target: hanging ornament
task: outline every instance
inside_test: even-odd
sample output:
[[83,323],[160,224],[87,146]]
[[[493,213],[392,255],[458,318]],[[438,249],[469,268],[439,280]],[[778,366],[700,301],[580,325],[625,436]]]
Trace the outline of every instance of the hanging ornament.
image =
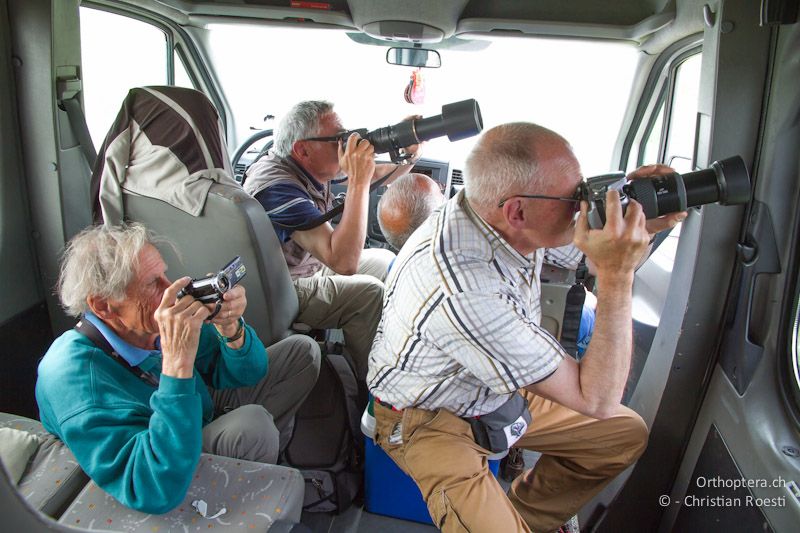
[[412,72],[411,78],[404,92],[405,100],[411,104],[420,104],[424,103],[425,93],[425,89],[422,71],[421,68],[418,68]]

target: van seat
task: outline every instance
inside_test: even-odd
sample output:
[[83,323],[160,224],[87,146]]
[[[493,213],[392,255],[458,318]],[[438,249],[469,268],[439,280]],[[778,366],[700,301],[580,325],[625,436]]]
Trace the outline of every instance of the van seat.
[[79,466],[73,454],[58,438],[48,433],[38,421],[12,414],[0,413],[0,428],[9,428],[35,435],[42,442],[31,458],[17,486],[18,491],[32,507],[56,519],[64,509],[88,483],[89,479]]
[[[300,472],[292,468],[202,454],[194,479],[184,500],[176,509],[161,515],[149,515],[123,506],[94,483],[90,482],[60,518],[59,524],[91,530],[137,532],[207,530],[212,527],[214,531],[255,531],[280,530],[300,521],[305,484]],[[213,519],[203,517],[192,507],[192,501],[203,500],[207,506],[207,516],[211,517],[224,507],[227,512]]]
[[[202,454],[191,485],[182,503],[176,509],[161,515],[150,515],[125,507],[89,479],[79,466],[71,451],[56,437],[48,433],[38,421],[12,414],[0,413],[0,428],[8,428],[34,435],[41,442],[30,458],[16,489],[32,508],[56,519],[65,526],[88,530],[136,532],[206,530],[234,532],[266,531],[279,532],[289,531],[300,522],[305,485],[302,475],[293,468],[259,463],[206,454]],[[212,520],[202,517],[191,505],[196,500],[206,501],[209,517],[224,507],[227,512]]]

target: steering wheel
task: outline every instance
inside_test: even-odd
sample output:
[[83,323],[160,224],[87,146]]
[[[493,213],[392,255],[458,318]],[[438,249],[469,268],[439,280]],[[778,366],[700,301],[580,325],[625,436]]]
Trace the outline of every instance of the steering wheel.
[[[231,162],[235,174],[236,168],[243,155],[248,151],[251,146],[265,138],[273,136],[273,129],[265,129],[256,132],[243,142],[235,152]],[[273,145],[273,141],[269,140],[259,152],[257,156],[253,160],[249,162],[248,167],[253,163],[265,155]],[[244,173],[247,169],[246,167],[242,173],[242,185],[244,181]]]

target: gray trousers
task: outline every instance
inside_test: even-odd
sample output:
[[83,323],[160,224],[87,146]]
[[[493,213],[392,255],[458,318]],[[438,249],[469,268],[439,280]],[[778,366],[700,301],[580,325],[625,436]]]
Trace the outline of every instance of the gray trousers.
[[319,372],[321,360],[319,345],[312,338],[302,335],[293,335],[267,348],[269,362],[267,375],[255,386],[218,390],[210,390],[215,407],[215,413],[222,413],[203,429],[203,452],[234,458],[265,463],[275,464],[292,435],[295,414],[316,383]]
[[299,312],[296,321],[318,329],[342,329],[346,346],[355,364],[357,377],[361,382],[366,379],[369,353],[381,316],[383,297],[383,281],[386,277],[388,266],[394,257],[393,253],[384,249],[368,249],[362,251],[357,274],[349,276],[338,275],[326,266],[314,276],[296,279],[294,283],[299,302]]

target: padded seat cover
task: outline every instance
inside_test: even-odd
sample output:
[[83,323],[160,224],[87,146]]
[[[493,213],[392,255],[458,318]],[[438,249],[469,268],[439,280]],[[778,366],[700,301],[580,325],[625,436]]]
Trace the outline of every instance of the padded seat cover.
[[[80,494],[59,520],[61,524],[91,530],[109,530],[131,532],[143,532],[228,531],[266,531],[278,520],[285,522],[300,522],[304,488],[303,477],[296,469],[202,454],[194,479],[182,503],[171,512],[160,515],[151,515],[126,508],[92,482]],[[208,508],[207,515],[212,516],[224,507],[227,512],[213,519],[204,518],[191,507],[193,500],[204,500]]]
[[57,517],[66,506],[80,491],[88,483],[89,479],[79,466],[73,454],[59,439],[46,431],[38,421],[15,415],[0,413],[0,427],[7,427],[34,434],[43,441],[31,459],[17,486],[19,492],[31,506],[50,516]]
[[166,247],[160,248],[172,279],[187,275],[200,278],[210,272],[217,272],[236,256],[241,256],[248,273],[242,282],[247,290],[248,306],[244,317],[267,346],[287,336],[298,312],[298,301],[279,242],[261,204],[250,196],[233,180],[221,122],[214,106],[206,96],[197,90],[175,87],[144,87],[130,90],[99,154],[93,175],[91,188],[95,219],[114,224],[124,220],[136,221],[172,241],[180,252],[178,256]]

